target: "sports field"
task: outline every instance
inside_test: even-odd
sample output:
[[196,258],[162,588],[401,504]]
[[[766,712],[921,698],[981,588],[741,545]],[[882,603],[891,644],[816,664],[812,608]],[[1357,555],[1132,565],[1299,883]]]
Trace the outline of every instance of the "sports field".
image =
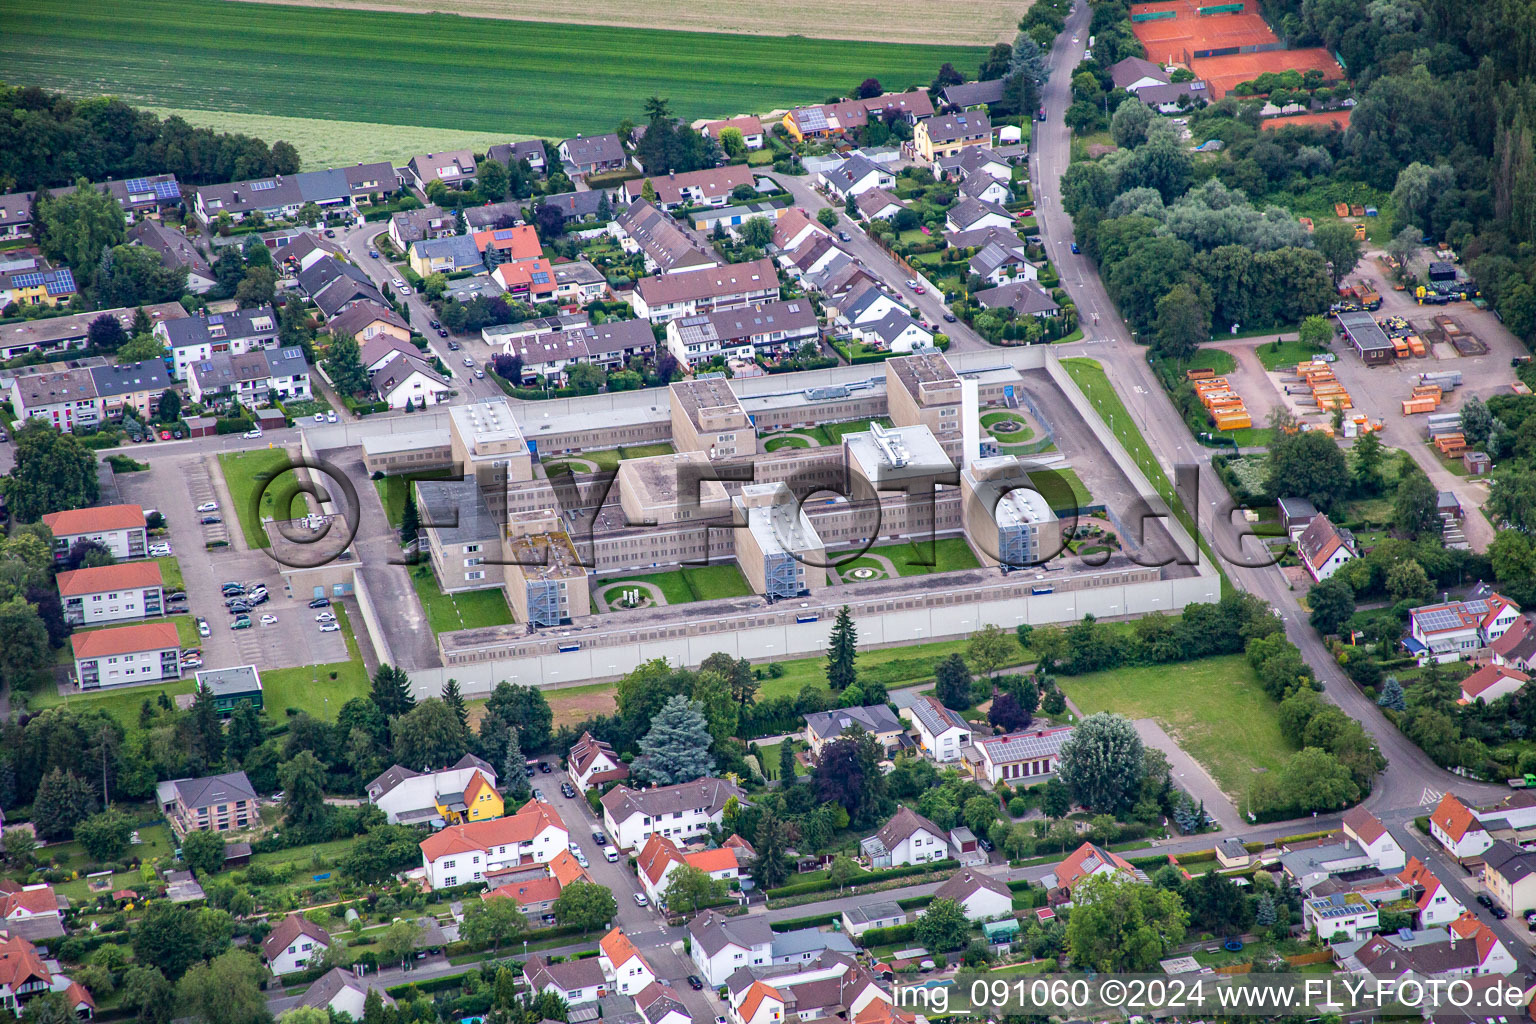
[[1002,0],[907,0],[894,4],[880,0],[833,0],[829,3],[789,2],[771,3],[764,0],[594,0],[563,5],[558,8],[526,0],[272,0],[300,5],[387,11],[443,12],[476,17],[528,20],[543,20],[555,13],[566,23],[778,36],[791,32],[811,37],[927,44],[981,44],[1012,40],[1019,19],[1030,5]]
[[[1247,6],[1241,12],[1201,15],[1198,9],[1220,4],[1222,0],[1161,0],[1161,2],[1137,4],[1131,8],[1132,31],[1143,44],[1148,59],[1163,63],[1173,62],[1186,63],[1196,52],[1276,43],[1278,39],[1258,11]],[[1135,21],[1136,17],[1149,15],[1151,20]]]
[[1239,83],[1252,80],[1265,73],[1280,73],[1291,70],[1304,73],[1313,69],[1321,71],[1327,82],[1336,82],[1344,77],[1343,70],[1327,50],[1320,48],[1297,49],[1245,53],[1194,59],[1190,65],[1195,74],[1209,83],[1213,99],[1219,99]]
[[[135,3],[0,0],[0,62],[8,82],[38,84],[76,94],[113,93],[140,105],[388,125],[402,124],[552,138],[611,131],[623,117],[640,118],[647,96],[667,97],[675,114],[688,119],[820,102],[874,76],[889,90],[928,84],[944,61],[973,76],[984,52],[981,46],[926,46],[778,36],[720,35],[360,10],[276,6],[223,0],[145,0]],[[824,21],[806,17],[796,27],[817,30]],[[926,14],[918,19],[924,28],[943,22]]]

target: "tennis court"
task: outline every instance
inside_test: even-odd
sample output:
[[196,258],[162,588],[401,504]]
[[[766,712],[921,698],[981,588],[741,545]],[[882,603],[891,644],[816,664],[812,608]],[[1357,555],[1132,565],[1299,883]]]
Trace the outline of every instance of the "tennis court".
[[1324,127],[1336,125],[1342,130],[1348,128],[1351,110],[1346,109],[1335,111],[1280,117],[1266,119],[1260,124],[1263,130],[1276,130],[1290,125]]
[[[1208,51],[1277,44],[1278,40],[1251,0],[1238,4],[1223,4],[1218,0],[1173,0],[1169,2],[1135,4],[1131,7],[1132,29],[1146,50],[1147,58],[1156,62],[1188,64],[1197,54]],[[1241,6],[1241,11],[1201,14],[1200,9],[1227,8]]]
[[1306,48],[1291,50],[1276,50],[1193,59],[1189,65],[1196,75],[1208,83],[1212,100],[1218,100],[1239,83],[1251,80],[1266,72],[1277,73],[1293,70],[1303,73],[1315,69],[1323,72],[1326,82],[1335,82],[1343,78],[1343,70],[1329,52],[1322,48]]

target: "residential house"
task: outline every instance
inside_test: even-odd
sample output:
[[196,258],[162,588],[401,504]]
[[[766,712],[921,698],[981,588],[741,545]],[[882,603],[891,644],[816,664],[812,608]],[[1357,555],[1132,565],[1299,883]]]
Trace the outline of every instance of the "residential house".
[[[531,877],[515,878],[481,894],[482,901],[500,898],[511,899],[531,922],[552,915],[553,907],[563,888],[559,878],[551,874],[534,874],[530,872]],[[571,856],[567,850],[564,856]]]
[[[135,307],[119,308],[51,317],[8,324],[0,336],[0,359],[8,360],[35,353],[63,353],[72,349],[84,349],[87,345],[91,323],[103,316],[113,316],[125,330],[130,329],[137,312]],[[143,308],[153,322],[187,318],[187,311],[176,302],[147,305]]]
[[887,93],[877,96],[793,109],[785,115],[782,122],[796,141],[842,134],[852,128],[860,128],[867,124],[870,117],[883,118],[900,118],[912,123],[934,114],[932,102],[925,90],[918,89],[903,93]]
[[666,890],[676,869],[686,865],[703,871],[713,879],[728,881],[740,878],[740,863],[734,851],[720,847],[696,852],[683,852],[672,839],[654,832],[646,841],[636,858],[637,871],[642,887],[650,898],[659,905],[663,903]]
[[70,638],[74,664],[74,679],[81,690],[88,690],[120,685],[158,682],[180,678],[180,643],[174,623],[160,621],[73,634]]
[[909,353],[919,349],[932,348],[934,341],[934,332],[903,311],[892,313],[878,320],[852,325],[849,332],[854,339],[874,348],[896,353]]
[[31,213],[35,198],[35,192],[19,192],[0,195],[0,242],[32,237]]
[[163,615],[163,593],[160,567],[157,562],[146,560],[125,562],[106,566],[89,567],[57,574],[56,581],[62,603],[65,622],[72,626],[92,626],[104,623]]
[[1405,868],[1398,876],[1399,880],[1410,888],[1411,897],[1415,902],[1417,916],[1416,927],[1427,928],[1446,925],[1461,915],[1465,908],[1438,879],[1420,859],[1414,857],[1409,859]]
[[455,150],[414,156],[406,165],[409,184],[425,197],[428,185],[435,181],[454,189],[469,189],[475,184],[478,170],[473,153],[468,150]]
[[10,260],[10,265],[0,265],[0,306],[33,304],[55,306],[72,298],[77,290],[72,270],[67,267],[52,268],[46,261],[31,257]]
[[863,856],[869,860],[871,867],[877,869],[946,860],[949,856],[948,841],[943,830],[926,818],[902,805],[877,833],[861,841],[860,849]]
[[403,318],[392,309],[370,301],[358,303],[327,322],[325,328],[333,336],[352,335],[360,346],[376,337],[385,336],[404,344],[410,343],[410,327]]
[[656,323],[664,323],[673,318],[715,309],[729,309],[779,297],[779,279],[772,260],[766,258],[685,273],[640,278],[629,300],[638,315]]
[[870,930],[895,927],[909,923],[911,914],[894,901],[878,901],[844,909],[841,915],[842,930],[848,935],[855,938]]
[[1042,780],[1058,770],[1061,749],[1074,732],[1071,726],[1046,727],[1037,726],[1000,736],[986,737],[975,741],[974,749],[979,758],[975,768],[978,778],[994,785],[1005,781],[1012,785],[1026,784]]
[[813,754],[819,753],[825,745],[837,739],[850,729],[856,727],[872,736],[889,754],[901,746],[906,738],[906,727],[887,704],[846,708],[803,715],[806,723],[805,739]]
[[392,163],[381,162],[342,168],[306,172],[196,188],[189,209],[205,228],[226,213],[233,221],[242,221],[257,211],[269,219],[292,218],[305,204],[312,203],[325,210],[353,211],[359,199],[371,199],[396,190],[400,184]]
[[773,225],[772,246],[783,253],[796,249],[814,235],[827,236],[831,233],[822,225],[797,207],[791,207]]
[[741,186],[755,186],[756,175],[751,167],[743,164],[728,165],[682,173],[649,176],[625,181],[620,188],[620,197],[624,203],[634,203],[643,199],[648,185],[656,198],[651,201],[662,210],[670,211],[683,207],[706,206],[719,207],[728,205],[735,189]]
[[749,150],[757,150],[762,148],[765,142],[765,131],[761,119],[753,114],[727,119],[709,121],[699,126],[700,133],[719,141],[721,131],[727,128],[734,128],[740,132],[745,146]]
[[1015,282],[1032,282],[1038,279],[1038,270],[1029,260],[1027,253],[1022,244],[1008,245],[992,242],[971,257],[968,264],[969,272],[982,278],[986,283],[995,287]]
[[467,754],[451,767],[433,772],[419,772],[396,764],[368,783],[366,789],[369,801],[385,813],[388,823],[416,825],[425,824],[438,828],[451,824],[480,821],[500,817],[504,811],[503,799],[496,789],[497,774],[488,762]]
[[892,218],[905,207],[897,197],[887,190],[879,187],[860,192],[855,198],[855,205],[860,216],[867,221]]
[[618,241],[625,252],[643,254],[647,271],[664,275],[691,272],[719,267],[722,261],[718,254],[701,249],[673,219],[645,199],[637,199],[609,225],[609,231]]
[[1479,856],[1491,846],[1493,841],[1483,823],[1474,812],[1452,793],[1446,792],[1430,815],[1430,833],[1458,861]]
[[245,828],[259,823],[259,799],[243,770],[214,776],[191,779],[180,779],[160,784],[157,788],[162,810],[170,820],[174,830],[181,835],[196,831],[214,831],[223,832]]
[[1006,247],[1017,246],[1020,242],[1019,236],[1014,230],[996,226],[990,226],[959,232],[945,230],[944,237],[949,246],[956,249],[982,249],[991,243],[996,242]]
[[364,301],[371,301],[380,305],[389,305],[376,287],[360,268],[328,256],[317,261],[298,275],[298,282],[302,291],[312,299],[326,318],[337,316],[351,306]]
[[1319,513],[1317,509],[1309,500],[1299,497],[1282,497],[1277,502],[1281,523],[1287,537],[1293,540],[1297,539],[1304,530]]
[[785,1000],[778,990],[763,981],[753,980],[740,1001],[733,1006],[732,1016],[736,1024],[781,1024],[785,1019]]
[[836,241],[826,236],[813,236],[792,252],[780,254],[780,262],[791,277],[800,278],[822,274],[831,268],[851,259],[850,254]]
[[582,177],[623,168],[627,162],[627,157],[617,134],[609,133],[595,136],[579,136],[561,141],[558,147],[558,155],[570,178]]
[[1536,853],[1500,838],[1483,855],[1482,881],[1498,904],[1512,913],[1519,914],[1536,907]]
[[959,201],[946,212],[946,231],[963,232],[994,226],[1010,230],[1016,219],[1014,215],[998,204],[967,197]]
[[1496,592],[1481,587],[1468,599],[1417,607],[1410,611],[1410,635],[1403,645],[1423,661],[1431,657],[1441,662],[1458,659],[1488,647],[1500,638],[1520,617],[1520,607]]
[[562,307],[585,306],[606,297],[610,294],[606,276],[584,257],[551,265],[555,283],[554,298]]
[[919,748],[935,761],[945,763],[961,759],[965,749],[971,742],[971,729],[968,723],[956,712],[944,706],[932,696],[921,695],[910,706],[900,709],[901,717],[912,724],[917,734]]
[[239,355],[255,350],[275,347],[279,342],[279,324],[275,310],[270,304],[248,308],[162,321],[153,327],[153,333],[166,347],[171,357],[173,377],[179,381],[187,381],[191,365],[220,353]]
[[121,504],[57,512],[43,515],[41,520],[53,534],[55,561],[67,558],[74,545],[83,541],[102,546],[119,561],[146,557],[147,534],[142,506]]
[[485,268],[484,259],[472,236],[464,235],[451,235],[413,242],[409,250],[409,261],[412,270],[423,278],[435,273],[482,272]]
[[1005,881],[966,866],[958,871],[933,894],[933,899],[949,899],[960,905],[968,920],[974,922],[997,919],[1011,914],[1013,894]]
[[128,232],[129,241],[157,251],[164,266],[172,269],[183,268],[187,269],[187,288],[191,293],[202,294],[212,289],[217,283],[209,261],[185,234],[155,219],[141,219]]
[[425,361],[417,356],[396,349],[370,375],[370,386],[380,401],[387,403],[391,409],[404,409],[408,403],[414,408],[423,408],[443,401],[452,389],[448,381]]
[[1378,908],[1357,893],[1349,892],[1305,900],[1303,906],[1303,926],[1314,931],[1323,942],[1354,942],[1377,931],[1380,925]]
[[673,840],[690,838],[705,833],[710,825],[720,824],[725,804],[733,797],[745,803],[745,793],[734,783],[721,778],[705,777],[691,782],[636,790],[623,785],[617,786],[602,797],[603,820],[613,843],[620,849],[638,850],[652,834],[658,833]]
[[941,105],[947,107],[958,107],[964,110],[984,107],[989,104],[1001,102],[1005,80],[1000,78],[984,81],[968,82],[947,86],[941,91],[940,98]]
[[951,156],[967,147],[991,148],[991,124],[986,112],[965,111],[934,116],[919,120],[914,127],[912,143],[913,151],[920,160],[931,165],[940,157]]
[[429,889],[440,889],[495,878],[498,874],[526,863],[547,863],[568,847],[569,832],[553,806],[536,800],[531,800],[512,815],[448,826],[420,843]]
[[390,334],[380,333],[365,341],[359,338],[360,350],[360,362],[364,370],[371,374],[387,362],[391,354],[397,352],[407,355],[419,357],[420,353],[414,346]]
[[232,400],[245,407],[252,409],[291,399],[308,399],[311,395],[309,369],[301,348],[296,346],[282,349],[250,351],[242,354],[218,353],[191,365],[188,380],[188,393],[192,400],[203,404]]
[[0,933],[7,933],[32,941],[41,941],[62,937],[65,933],[61,910],[68,907],[68,901],[60,899],[51,885],[44,883],[24,884],[0,879]]
[[839,932],[826,932],[814,927],[775,932],[771,949],[772,961],[774,965],[798,965],[822,961],[827,952],[855,959],[859,951],[849,938]]
[[690,955],[706,985],[716,987],[724,984],[727,977],[741,968],[771,964],[775,934],[764,916],[725,917],[712,910],[708,910],[689,921]]
[[774,358],[796,352],[807,343],[814,344],[820,337],[820,325],[814,308],[808,300],[801,298],[795,300],[766,302],[743,308],[715,311],[668,321],[666,328],[668,349],[682,366],[690,368],[718,357],[751,360],[758,354]]
[[262,951],[273,974],[279,976],[304,970],[309,963],[321,957],[333,942],[331,935],[322,927],[306,918],[300,912],[292,912],[283,918],[262,941]]
[[538,334],[509,336],[503,345],[504,352],[522,360],[522,383],[535,383],[540,377],[552,380],[561,378],[573,364],[590,363],[611,371],[621,369],[633,358],[649,358],[655,353],[656,343],[648,321],[637,319],[609,320],[601,324],[586,324]]
[[1175,114],[1203,105],[1214,100],[1215,96],[1206,81],[1197,79],[1192,81],[1148,86],[1135,90],[1136,99],[1160,114]]
[[1169,84],[1171,80],[1169,73],[1161,65],[1139,57],[1128,57],[1110,66],[1110,73],[1114,88],[1132,92],[1152,86]]
[[692,1017],[675,989],[660,982],[654,982],[634,995],[635,1005],[644,1024],[691,1024]]
[[1358,843],[1369,857],[1374,867],[1383,872],[1394,872],[1403,869],[1406,864],[1406,853],[1378,818],[1362,806],[1358,805],[1343,815],[1342,826],[1344,834]]
[[269,393],[274,401],[306,400],[312,397],[309,367],[301,347],[290,346],[264,352],[268,370]]
[[611,745],[595,738],[585,731],[567,754],[567,772],[575,788],[584,794],[588,789],[600,787],[610,782],[619,782],[629,777],[628,766],[621,761]]
[[79,1018],[88,1019],[94,1016],[95,1004],[91,994],[83,986],[57,971],[58,962],[46,959],[27,938],[0,930],[0,1011],[7,1011],[17,1018],[21,1018],[27,1003],[34,997],[48,993],[61,993],[68,1008]]
[[535,139],[509,144],[498,144],[487,148],[486,160],[494,160],[510,167],[515,163],[525,162],[529,170],[542,177],[548,167],[543,142]]
[[1060,313],[1060,305],[1035,280],[1017,281],[974,293],[973,298],[982,309],[1012,309],[1021,317],[1030,316],[1045,320]]
[[1467,912],[1444,928],[1432,928],[1406,933],[1385,933],[1372,936],[1359,943],[1341,943],[1334,946],[1335,956],[1344,970],[1385,980],[1398,980],[1412,974],[1420,979],[1512,973],[1519,965],[1493,931]]
[[492,281],[512,298],[532,305],[555,299],[557,287],[552,266],[546,258],[540,256],[532,260],[509,262],[497,266],[491,277]]
[[391,216],[388,236],[399,252],[407,252],[415,242],[450,237],[458,233],[457,219],[454,213],[432,204],[418,209],[398,211]]
[[353,1020],[363,1020],[368,993],[373,990],[379,994],[382,1007],[392,1007],[396,1005],[395,1001],[380,985],[345,968],[336,967],[317,980],[300,996],[296,1006],[314,1008],[328,1011],[335,1015],[346,1014]]
[[1303,563],[1314,580],[1318,582],[1329,578],[1343,565],[1357,556],[1352,537],[1348,531],[1337,528],[1325,514],[1319,513],[1301,533],[1298,548]]
[[126,410],[132,409],[140,421],[148,421],[153,415],[164,392],[174,386],[162,358],[139,362],[91,366],[90,371],[93,385],[97,394],[101,416],[105,419],[120,420]]
[[[349,258],[346,249],[330,239],[306,229],[280,242],[271,256],[281,278],[291,279],[321,260],[329,257],[345,262]],[[269,247],[277,239],[269,239]]]
[[1085,843],[1059,863],[1051,874],[1042,879],[1042,885],[1049,890],[1055,890],[1066,899],[1070,899],[1071,892],[1083,879],[1100,874],[1119,874],[1138,881],[1147,881],[1147,876],[1117,854],[1091,843]]
[[622,995],[634,996],[657,981],[657,975],[620,927],[614,927],[599,942],[599,960],[605,975],[611,982],[613,990]]
[[1518,692],[1531,678],[1528,674],[1509,666],[1490,663],[1484,665],[1462,680],[1460,704],[1466,705],[1478,700],[1491,703],[1502,697]]
[[1012,194],[1007,184],[986,174],[977,173],[964,178],[958,189],[959,197],[973,199],[998,205],[1007,204]]
[[862,294],[872,287],[878,288],[879,282],[870,272],[846,255],[842,260],[835,261],[822,272],[802,276],[801,281],[806,288],[820,292],[824,298],[826,311],[830,315],[834,315],[837,308],[852,298]]
[[524,978],[530,990],[535,993],[553,993],[570,1005],[592,1002],[607,994],[610,990],[600,962],[594,958],[551,963],[538,955],[532,955],[525,963],[523,969]]
[[1504,634],[1490,645],[1492,661],[1495,665],[1508,666],[1529,674],[1536,665],[1536,624],[1530,616],[1523,616],[1506,630]]
[[64,370],[19,373],[13,378],[9,397],[17,420],[42,419],[61,432],[70,433],[78,429],[82,432],[95,431],[101,424],[101,404],[89,368],[78,367]]
[[1008,159],[989,147],[963,147],[949,156],[941,156],[935,163],[935,173],[943,180],[964,180],[979,174],[1003,183],[1009,182],[1012,177],[1012,169]]
[[841,162],[820,172],[818,182],[841,202],[875,188],[890,190],[895,188],[895,175],[884,166],[874,163],[861,154],[856,152],[845,156]]
[[613,213],[607,189],[595,189],[553,194],[536,199],[536,210],[551,208],[559,211],[566,224],[590,221],[597,223],[605,223],[611,220]]

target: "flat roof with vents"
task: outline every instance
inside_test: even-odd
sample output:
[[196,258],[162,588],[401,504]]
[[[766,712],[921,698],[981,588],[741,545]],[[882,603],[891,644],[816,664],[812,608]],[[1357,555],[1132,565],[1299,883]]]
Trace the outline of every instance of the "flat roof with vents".
[[448,410],[455,430],[473,456],[499,456],[527,454],[528,448],[508,402],[504,398],[497,397],[464,405],[450,406]]

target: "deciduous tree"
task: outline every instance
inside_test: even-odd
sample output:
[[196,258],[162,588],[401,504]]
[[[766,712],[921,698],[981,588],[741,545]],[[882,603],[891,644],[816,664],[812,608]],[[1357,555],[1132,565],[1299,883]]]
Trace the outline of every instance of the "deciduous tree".
[[1089,716],[1081,722],[1062,748],[1058,775],[1068,787],[1076,801],[1094,810],[1113,813],[1130,805],[1139,791],[1143,770],[1143,743],[1130,721],[1122,715],[1100,712]]
[[576,881],[565,887],[553,905],[553,912],[559,924],[576,928],[585,933],[594,931],[607,925],[617,912],[617,905],[612,893],[605,887],[592,882]]

